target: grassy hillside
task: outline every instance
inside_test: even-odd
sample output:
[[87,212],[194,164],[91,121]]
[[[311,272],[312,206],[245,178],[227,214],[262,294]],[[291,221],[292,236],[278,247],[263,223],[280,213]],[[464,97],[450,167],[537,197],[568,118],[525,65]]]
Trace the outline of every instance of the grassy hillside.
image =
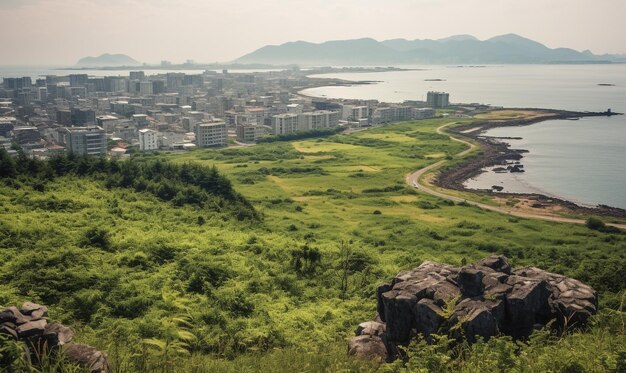
[[[107,350],[117,371],[369,371],[378,365],[345,357],[346,340],[359,322],[375,316],[375,288],[401,270],[413,267],[428,259],[455,264],[476,260],[492,253],[506,254],[515,266],[530,264],[578,278],[600,290],[602,309],[618,309],[626,284],[626,235],[603,233],[579,226],[513,218],[415,193],[403,183],[406,173],[462,151],[464,146],[434,132],[446,119],[401,124],[354,133],[301,141],[272,143],[234,149],[202,150],[177,155],[146,155],[132,162],[150,163],[159,158],[167,166],[196,164],[209,175],[214,167],[231,181],[236,198],[218,203],[186,203],[176,198],[163,198],[157,188],[137,188],[135,181],[110,183],[103,173],[66,172],[49,179],[26,169],[2,180],[0,192],[0,305],[16,304],[28,299],[50,305],[52,317],[78,329],[78,339]],[[529,345],[519,346],[505,339],[494,339],[485,345],[444,348],[445,343],[414,349],[411,369],[470,371],[514,369],[539,372],[554,368],[616,370],[626,354],[623,312],[605,311],[589,334],[575,333],[563,337],[540,335]],[[254,214],[237,215],[235,206],[254,207]],[[171,182],[179,188],[193,188],[191,181]],[[397,364],[378,369],[393,371],[405,369]]]

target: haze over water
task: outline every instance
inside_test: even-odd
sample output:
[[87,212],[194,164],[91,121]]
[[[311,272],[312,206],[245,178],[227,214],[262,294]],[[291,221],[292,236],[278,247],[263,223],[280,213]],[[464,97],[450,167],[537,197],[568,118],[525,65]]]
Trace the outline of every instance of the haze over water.
[[[306,89],[303,94],[333,98],[374,99],[391,102],[419,99],[424,100],[427,90],[449,91],[451,101],[457,103],[484,103],[498,106],[522,108],[547,108],[580,111],[604,111],[609,108],[617,112],[626,112],[626,65],[517,65],[474,67],[430,66],[424,70],[378,73],[356,73],[326,74],[322,76],[350,80],[367,80],[382,81],[378,84]],[[522,127],[499,128],[488,131],[485,135],[503,137],[522,137],[523,140],[511,140],[512,147],[529,150],[522,160],[526,170],[524,174],[505,174],[485,173],[467,183],[468,187],[490,189],[492,185],[501,185],[510,192],[535,192],[567,199],[585,205],[605,204],[626,209],[626,116],[585,118],[578,121],[549,121]],[[446,81],[425,81],[429,79],[441,79]],[[601,86],[597,84],[613,84],[616,86]]]

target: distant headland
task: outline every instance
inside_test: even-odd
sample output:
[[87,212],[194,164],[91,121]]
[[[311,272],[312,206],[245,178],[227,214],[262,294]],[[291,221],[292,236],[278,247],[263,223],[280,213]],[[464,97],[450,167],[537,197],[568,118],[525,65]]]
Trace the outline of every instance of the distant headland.
[[89,56],[79,59],[76,64],[76,67],[99,67],[122,66],[138,66],[142,64],[129,56],[124,54],[110,54],[106,53],[96,57]]

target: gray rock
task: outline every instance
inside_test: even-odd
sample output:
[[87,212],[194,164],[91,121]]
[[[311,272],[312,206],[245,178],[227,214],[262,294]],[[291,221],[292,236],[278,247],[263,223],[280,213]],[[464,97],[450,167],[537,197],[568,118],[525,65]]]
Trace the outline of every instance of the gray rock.
[[507,320],[506,329],[513,337],[518,338],[526,336],[531,333],[538,316],[550,314],[550,306],[548,302],[549,294],[546,281],[511,275],[506,283],[512,286],[511,292],[506,297]]
[[398,346],[407,345],[418,332],[428,341],[433,333],[446,333],[456,338],[465,338],[470,342],[475,342],[477,336],[487,339],[498,334],[507,334],[517,339],[526,337],[540,326],[553,325],[552,321],[557,320],[556,327],[584,322],[597,311],[597,294],[595,290],[579,281],[533,267],[526,267],[512,271],[507,258],[502,256],[490,256],[475,264],[459,268],[427,261],[416,268],[399,273],[390,284],[380,286],[377,291],[377,305],[380,321],[369,321],[358,326],[357,336],[351,340],[350,353],[372,350],[362,355],[382,356],[381,346],[386,347],[386,355],[392,359],[399,356]]
[[559,325],[585,324],[590,315],[597,313],[598,297],[597,292],[592,288],[575,279],[568,278],[565,276],[548,272],[535,267],[524,267],[514,271],[515,274],[529,278],[546,281],[551,294],[549,300],[550,312],[546,315],[542,315],[544,319],[549,319],[554,318]]
[[382,294],[392,289],[392,285],[388,284],[383,284],[377,288],[377,309],[378,315],[383,322],[385,322],[384,304],[382,298]]
[[[456,338],[464,337],[471,342],[475,342],[477,336],[483,337],[487,341],[491,336],[495,336],[499,333],[505,318],[505,306],[503,301],[499,300],[492,301],[484,300],[477,300],[466,298],[457,305],[451,318],[451,324],[458,325],[457,332],[453,333]],[[463,333],[461,334],[457,333],[460,329]]]
[[30,321],[21,325],[19,325],[16,329],[20,338],[25,338],[43,334],[47,323],[47,321],[43,319],[34,321]]
[[369,322],[364,322],[359,325],[356,330],[355,333],[356,336],[364,335],[379,336],[385,334],[386,330],[386,326],[384,323],[375,321],[367,321]]
[[505,256],[499,255],[501,256],[490,256],[476,263],[479,267],[480,266],[488,267],[494,270],[508,275],[511,274],[511,267],[508,260]]
[[53,344],[61,346],[69,343],[73,339],[74,333],[70,328],[61,324],[57,323],[53,323],[46,325],[43,335],[48,338],[56,342]]
[[4,309],[1,314],[0,322],[4,322],[7,321],[18,324],[22,324],[32,320],[28,315],[23,315],[17,307],[12,306]]
[[431,341],[430,335],[437,332],[440,326],[445,320],[443,316],[443,311],[432,299],[420,299],[415,306],[414,315],[415,313],[415,322],[418,332],[422,333],[426,339],[426,340]]
[[418,300],[416,296],[412,295],[408,292],[404,292],[394,289],[383,294],[382,296],[384,307],[384,312],[386,319],[386,336],[392,341],[403,343],[410,341],[411,335],[411,331],[414,325],[415,318],[413,314],[414,307]]
[[69,344],[64,346],[63,350],[68,359],[73,362],[92,373],[104,373],[109,371],[110,369],[106,353],[102,352],[91,346],[80,344]]
[[348,355],[371,359],[375,358],[383,360],[387,360],[387,349],[381,337],[368,335],[363,335],[354,337],[349,340],[348,347]]
[[458,286],[461,292],[464,297],[472,297],[477,296],[482,294],[484,290],[484,285],[482,281],[484,276],[484,272],[478,269],[469,267],[463,267],[458,274],[457,281]]
[[20,309],[20,312],[24,315],[31,315],[38,318],[45,317],[47,316],[47,307],[35,303],[29,302],[25,302]]
[[3,324],[0,327],[0,334],[3,334],[11,336],[14,340],[18,340],[18,334],[15,328],[15,325],[11,323],[8,322]]

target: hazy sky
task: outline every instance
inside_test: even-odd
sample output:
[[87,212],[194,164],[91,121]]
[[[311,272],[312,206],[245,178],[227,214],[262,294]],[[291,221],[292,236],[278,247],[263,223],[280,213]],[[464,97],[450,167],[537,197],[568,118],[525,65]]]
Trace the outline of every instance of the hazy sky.
[[550,47],[568,47],[580,50],[589,49],[596,53],[626,53],[626,0],[148,0],[0,0],[0,65],[72,65],[81,57],[98,55],[106,52],[127,54],[141,62],[157,63],[163,59],[180,62],[190,59],[200,62],[229,61],[264,45],[299,40],[318,42],[329,40],[371,37],[380,40],[395,38],[417,39],[440,38],[456,34],[471,34],[482,39],[505,33],[516,33],[543,43]]

